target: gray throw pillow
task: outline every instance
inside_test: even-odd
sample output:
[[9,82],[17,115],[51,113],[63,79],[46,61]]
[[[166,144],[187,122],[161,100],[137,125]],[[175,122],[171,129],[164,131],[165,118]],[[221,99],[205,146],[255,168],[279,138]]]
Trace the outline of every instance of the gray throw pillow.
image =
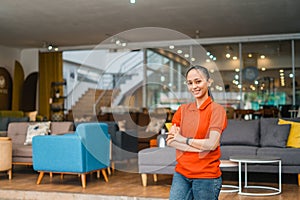
[[259,120],[228,120],[228,123],[226,128],[223,132],[221,136],[221,145],[244,145],[255,146],[259,146]]
[[277,125],[279,124],[269,124],[271,125],[267,126],[263,134],[261,134],[260,145],[263,147],[275,147],[284,148],[286,147],[286,143],[289,135],[291,125],[289,124]]

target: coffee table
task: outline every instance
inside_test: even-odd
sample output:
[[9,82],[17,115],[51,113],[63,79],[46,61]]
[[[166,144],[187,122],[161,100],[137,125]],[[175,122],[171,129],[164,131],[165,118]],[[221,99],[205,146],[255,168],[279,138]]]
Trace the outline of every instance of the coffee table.
[[[239,190],[238,194],[242,195],[259,196],[265,196],[276,195],[281,193],[281,160],[279,157],[259,156],[230,156],[230,161],[236,162],[238,163],[239,179]],[[268,163],[278,163],[278,173],[279,179],[278,184],[278,188],[266,186],[257,185],[253,185],[249,186],[247,180],[248,173],[247,169],[247,165],[250,164],[266,164]],[[244,188],[257,189],[271,190],[273,192],[243,192],[242,183],[242,164],[244,164],[244,174],[245,172]]]
[[[234,185],[222,184],[222,188],[220,192],[224,193],[233,192],[237,192],[239,191],[239,187],[236,185]],[[220,162],[220,166],[221,170],[223,168],[228,168],[237,167],[238,165],[237,163],[229,160],[221,160]]]

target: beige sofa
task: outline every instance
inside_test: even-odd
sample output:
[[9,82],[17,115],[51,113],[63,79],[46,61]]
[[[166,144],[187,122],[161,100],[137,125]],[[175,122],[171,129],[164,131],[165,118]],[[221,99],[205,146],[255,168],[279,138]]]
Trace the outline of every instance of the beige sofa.
[[[13,122],[8,125],[7,136],[7,137],[11,138],[12,144],[12,162],[13,164],[26,165],[32,165],[32,146],[30,145],[24,145],[26,138],[28,125],[35,124],[39,122]],[[62,134],[72,132],[74,131],[74,127],[73,122],[51,122],[50,127],[50,131],[52,135]]]

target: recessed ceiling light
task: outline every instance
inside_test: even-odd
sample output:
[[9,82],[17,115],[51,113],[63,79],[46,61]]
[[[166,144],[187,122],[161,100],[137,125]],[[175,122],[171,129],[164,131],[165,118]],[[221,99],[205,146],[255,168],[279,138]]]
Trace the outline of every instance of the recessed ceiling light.
[[132,4],[135,4],[136,2],[136,0],[130,0],[131,5]]
[[176,47],[174,45],[170,45],[169,48],[170,49],[174,49]]
[[266,68],[264,67],[261,68],[262,71],[266,71]]
[[233,56],[232,58],[233,60],[237,60],[237,56]]
[[261,55],[260,58],[263,59],[265,58],[265,55]]
[[226,58],[230,58],[231,54],[230,56],[230,53],[228,53],[224,56],[226,56]]
[[253,56],[250,52],[248,55],[249,59],[250,58]]
[[183,52],[183,51],[179,49],[178,51],[177,49],[177,53],[180,54]]

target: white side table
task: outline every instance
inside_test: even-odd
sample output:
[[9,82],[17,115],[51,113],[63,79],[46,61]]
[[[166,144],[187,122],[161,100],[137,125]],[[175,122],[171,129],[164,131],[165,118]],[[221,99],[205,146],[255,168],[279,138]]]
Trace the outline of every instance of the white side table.
[[[222,188],[220,192],[225,193],[233,192],[237,192],[239,191],[239,187],[236,185],[234,185],[222,184]],[[220,167],[221,168],[237,167],[238,166],[237,162],[235,162],[228,160],[221,160]]]
[[[276,195],[281,193],[281,159],[277,157],[269,157],[249,156],[230,156],[230,161],[236,162],[238,163],[239,173],[239,190],[238,194],[242,195],[257,196],[265,196]],[[248,163],[255,164],[278,163],[278,173],[279,179],[278,184],[278,188],[265,186],[257,185],[255,185],[249,186],[247,180],[248,173],[247,170],[247,164],[250,164]],[[244,172],[245,174],[245,179],[244,188],[270,190],[274,192],[264,192],[266,193],[260,192],[262,193],[254,192],[243,192],[242,187],[242,164],[244,164],[245,168]]]

